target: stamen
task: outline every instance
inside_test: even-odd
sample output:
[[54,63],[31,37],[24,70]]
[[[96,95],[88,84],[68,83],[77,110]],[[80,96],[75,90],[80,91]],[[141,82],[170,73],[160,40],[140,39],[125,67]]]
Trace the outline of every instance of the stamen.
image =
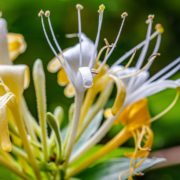
[[94,62],[96,50],[98,48],[99,38],[100,40],[100,35],[102,24],[103,18],[103,14],[105,7],[102,3],[99,7],[98,13],[99,13],[98,27],[97,34],[95,42],[95,45],[94,50],[92,56],[90,60],[89,67],[93,68],[92,67],[94,66]]
[[174,99],[167,108],[162,111],[162,112],[155,116],[156,117],[151,118],[151,122],[153,122],[165,115],[167,113],[174,107],[178,100],[180,95],[180,86],[179,88],[178,86],[176,95]]
[[178,58],[171,63],[160,71],[150,78],[146,83],[146,84],[151,82],[155,80],[168,71],[173,67],[180,63],[180,57]]
[[64,58],[62,50],[58,43],[56,38],[54,32],[51,22],[50,16],[50,12],[48,9],[45,13],[45,17],[47,17],[50,30],[53,40],[58,50],[61,54],[64,60],[66,59]]
[[179,63],[176,67],[166,74],[160,78],[159,77],[158,81],[163,80],[164,80],[170,77],[178,71],[180,70],[180,65]]
[[107,56],[105,57],[97,71],[101,71],[100,70],[104,65],[107,61],[108,59],[111,55],[114,50],[119,39],[121,34],[122,30],[125,20],[128,15],[125,11],[124,14],[123,12],[121,16],[123,20],[122,20],[118,33],[114,43],[113,44],[112,48]]
[[112,74],[117,73],[121,71],[125,70],[130,66],[134,59],[135,55],[137,51],[136,48],[135,50],[131,57],[130,58],[130,59],[126,65],[124,65],[126,66],[121,69],[117,69],[112,71],[110,68],[109,72],[113,72],[114,73]]
[[[146,56],[150,42],[150,38],[152,29],[152,24],[154,16],[155,15],[150,15],[149,14],[148,19],[146,22],[148,25],[148,27],[146,35],[146,41],[141,53],[138,59],[135,67],[138,69],[141,67]],[[136,78],[131,78],[129,83],[128,85],[128,89],[131,89],[132,85],[133,86],[135,79]]]
[[0,18],[1,18],[3,14],[1,10],[0,13]]
[[125,79],[133,76],[136,76],[147,69],[149,66],[150,65],[151,65],[158,55],[159,57],[160,55],[158,52],[157,54],[151,55],[149,58],[148,62],[140,69],[135,72],[131,73],[130,73],[127,75],[122,76],[118,77],[121,79]]
[[[46,17],[48,17],[48,21],[51,33],[54,41],[64,60],[65,60],[64,55],[63,57],[63,53],[59,45],[58,44],[54,34],[50,19],[50,13],[51,12],[47,11],[44,13],[45,12],[41,10],[38,15],[40,18],[41,16],[41,22],[44,34],[49,46],[50,46],[51,49],[54,54],[61,64],[61,65],[68,73],[69,78],[73,84],[73,77],[72,72],[70,68],[69,63],[66,61],[62,62],[62,61],[59,56],[55,49],[54,48],[50,40],[45,27],[43,16],[44,15],[46,14]],[[67,65],[65,66],[64,67],[64,62]]]
[[124,69],[126,69],[130,66],[134,59],[135,55],[137,51],[137,49],[135,49],[135,50],[127,64],[125,65]]
[[157,31],[162,34],[164,31],[164,29],[162,25],[160,24],[156,24],[155,28],[156,30]]
[[83,6],[79,4],[77,4],[76,7],[78,15],[78,32],[80,33],[78,33],[80,48],[79,61],[79,65],[81,68],[82,64],[82,50],[81,39],[82,41],[81,37],[82,33],[81,28],[81,11],[83,8]]
[[62,64],[61,60],[58,55],[56,51],[51,43],[51,42],[48,36],[45,26],[43,17],[44,13],[44,12],[45,11],[41,10],[38,15],[41,19],[41,22],[44,34],[49,46],[50,46],[51,49],[54,54],[61,64],[63,67],[63,62]]
[[103,51],[107,49],[107,50],[114,45],[105,45],[105,46],[101,48],[96,59],[96,62],[99,61],[100,58],[103,52]]
[[148,18],[149,19],[145,22],[148,23],[148,27],[146,37],[146,42],[143,48],[139,58],[137,61],[136,67],[138,70],[141,66],[147,53],[150,41],[150,39],[152,28],[152,24],[154,16],[155,15],[149,15]]
[[[143,41],[127,52],[120,58],[111,66],[112,68],[118,65],[119,64],[120,64],[125,60],[132,54],[134,53],[135,49],[137,49],[137,50],[141,48],[146,42],[146,40]],[[157,32],[157,30],[148,38],[151,40],[155,38],[159,33],[160,35],[159,29]]]

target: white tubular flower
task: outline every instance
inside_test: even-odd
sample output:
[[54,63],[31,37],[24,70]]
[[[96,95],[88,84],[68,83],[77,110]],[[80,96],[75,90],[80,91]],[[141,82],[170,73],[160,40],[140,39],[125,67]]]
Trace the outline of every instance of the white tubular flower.
[[117,64],[122,62],[133,53],[133,51],[139,49],[142,44],[142,43],[138,44],[135,48],[132,49],[123,56],[113,65],[109,71],[111,75],[111,73],[115,75],[119,78],[123,80],[123,81],[126,85],[126,98],[124,104],[124,106],[131,104],[141,99],[152,95],[168,88],[176,88],[180,86],[180,81],[179,79],[174,81],[172,80],[167,80],[167,79],[180,70],[180,57],[178,58],[163,69],[156,74],[150,78],[149,79],[149,74],[148,70],[151,66],[156,57],[160,55],[159,54],[158,51],[160,46],[161,40],[161,34],[163,31],[162,25],[158,24],[156,26],[156,32],[159,32],[157,36],[157,40],[153,51],[151,56],[148,58],[148,62],[143,66],[142,65],[146,57],[147,52],[150,41],[154,33],[151,35],[152,24],[154,16],[153,15],[149,15],[147,20],[148,26],[146,37],[146,39],[143,43],[143,47],[139,57],[135,66],[131,68],[119,66]]
[[[118,78],[122,79],[126,87],[126,97],[125,101],[124,106],[126,106],[146,97],[150,96],[164,90],[168,88],[172,88],[174,89],[178,87],[180,87],[180,79],[174,80],[168,80],[168,78],[180,70],[180,57],[174,61],[157,73],[156,74],[149,78],[149,72],[147,71],[143,71],[141,72],[137,75],[133,76],[129,76],[137,73],[137,69],[135,68],[130,68],[123,70],[123,66],[118,66],[114,67],[112,71],[116,71],[116,73],[115,73]],[[133,77],[134,81],[133,86],[129,86]],[[118,70],[120,71],[118,73],[117,70]]]
[[[90,40],[82,33],[81,20],[81,10],[83,9],[83,5],[77,4],[76,6],[78,18],[78,34],[67,35],[70,37],[74,37],[75,36],[79,38],[79,43],[76,45],[64,51],[62,51],[61,47],[60,47],[54,34],[54,32],[51,23],[50,16],[50,12],[48,11],[44,12],[40,10],[39,16],[41,17],[41,21],[45,37],[51,49],[59,61],[61,65],[54,67],[56,72],[61,66],[65,71],[68,77],[68,78],[73,85],[76,90],[76,92],[83,92],[88,88],[92,87],[93,83],[93,77],[94,73],[93,69],[95,65],[97,57],[97,50],[100,37],[101,27],[102,26],[103,14],[105,8],[104,5],[100,5],[98,10],[99,16],[98,28],[95,43],[94,43]],[[104,64],[105,64],[115,48],[119,38],[121,34],[122,29],[127,13],[123,13],[122,15],[122,19],[123,19],[118,33],[112,48],[108,54],[104,59],[97,71],[99,71]],[[54,48],[47,33],[46,28],[44,22],[44,16],[47,17],[48,22],[51,35],[55,45],[58,51]],[[54,65],[57,64],[56,62]]]

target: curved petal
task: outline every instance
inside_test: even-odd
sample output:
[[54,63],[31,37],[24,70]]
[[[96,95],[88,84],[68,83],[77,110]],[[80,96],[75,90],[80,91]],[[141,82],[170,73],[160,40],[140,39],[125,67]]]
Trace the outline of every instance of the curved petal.
[[13,93],[18,97],[20,97],[22,94],[24,89],[28,87],[30,78],[29,77],[29,70],[27,66],[23,65],[13,65],[15,66],[7,65],[1,65],[0,68],[0,76],[3,81],[7,86],[12,93]]

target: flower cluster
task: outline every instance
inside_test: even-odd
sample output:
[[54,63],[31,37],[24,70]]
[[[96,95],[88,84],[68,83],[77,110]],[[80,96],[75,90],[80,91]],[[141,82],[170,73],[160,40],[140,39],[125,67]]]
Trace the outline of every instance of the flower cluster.
[[[51,22],[50,15],[50,11],[40,11],[39,15],[45,37],[51,49],[55,56],[48,65],[48,70],[53,73],[58,72],[58,84],[65,87],[64,94],[68,97],[74,97],[75,101],[69,109],[69,121],[66,127],[61,126],[64,118],[64,113],[62,107],[58,106],[53,113],[47,112],[46,101],[45,75],[41,60],[36,60],[33,69],[33,80],[35,88],[38,114],[38,121],[33,117],[29,111],[22,93],[29,86],[29,68],[25,65],[13,65],[12,61],[27,48],[22,35],[11,33],[7,33],[6,22],[4,19],[0,18],[0,128],[1,132],[0,137],[0,164],[9,169],[23,179],[69,179],[76,176],[89,167],[97,163],[114,150],[132,138],[134,139],[135,148],[130,152],[125,152],[124,156],[128,157],[129,166],[119,172],[119,176],[127,177],[131,180],[133,175],[137,175],[137,169],[142,168],[148,157],[152,147],[154,135],[150,124],[161,117],[173,107],[179,98],[180,79],[172,80],[168,79],[180,69],[180,57],[175,60],[150,78],[149,70],[153,62],[159,55],[159,50],[163,28],[160,24],[156,24],[154,33],[152,31],[154,15],[149,15],[146,21],[147,27],[147,32],[144,40],[123,55],[110,67],[107,63],[114,50],[118,45],[118,41],[121,35],[125,21],[128,15],[125,11],[121,16],[122,20],[116,38],[111,45],[106,38],[104,47],[98,50],[105,6],[100,4],[98,12],[99,16],[97,34],[94,42],[83,33],[81,25],[81,14],[83,7],[81,4],[76,5],[78,21],[78,33],[74,34],[68,34],[68,38],[77,37],[79,42],[72,47],[62,50],[55,36]],[[152,118],[148,108],[148,101],[147,97],[167,89],[168,88],[176,89],[177,93],[175,99],[164,111]],[[118,124],[122,124],[123,128],[111,139],[106,144],[98,145],[112,127]],[[116,91],[112,107],[105,108],[115,87]],[[147,54],[150,43],[153,39],[157,39],[151,55],[147,58]],[[47,33],[45,19],[49,27],[50,35]],[[137,59],[134,67],[131,67],[132,62]],[[47,125],[52,130],[47,132]],[[141,51],[139,57],[135,53]],[[127,60],[124,66],[121,64]],[[156,160],[150,159],[153,163]],[[92,150],[98,147],[96,151]],[[151,163],[146,166],[150,167]]]

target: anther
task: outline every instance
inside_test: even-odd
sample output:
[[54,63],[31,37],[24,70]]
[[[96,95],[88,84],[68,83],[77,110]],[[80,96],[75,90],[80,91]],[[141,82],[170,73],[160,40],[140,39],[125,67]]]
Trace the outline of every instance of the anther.
[[164,29],[162,25],[160,24],[156,24],[155,28],[157,32],[158,30],[159,33],[163,33],[164,31]]
[[102,4],[99,6],[98,13],[100,13],[104,12],[105,8],[105,6],[106,5]]
[[42,17],[44,15],[44,11],[42,10],[40,10],[38,14],[39,17]]
[[161,55],[160,53],[157,53],[152,55],[148,58],[150,59],[154,57],[157,57]]
[[95,70],[97,69],[91,69],[91,73],[97,75],[99,73]]
[[153,20],[155,16],[153,15],[148,15],[148,19],[146,21],[147,25],[148,24]]
[[77,4],[76,7],[77,10],[82,10],[84,8],[81,4]]
[[50,15],[50,11],[48,10],[46,11],[44,12],[46,13],[44,13],[46,17],[49,17]]
[[128,14],[127,12],[123,12],[121,15],[121,18],[125,18],[129,15]]
[[0,11],[0,18],[1,18],[3,13]]

